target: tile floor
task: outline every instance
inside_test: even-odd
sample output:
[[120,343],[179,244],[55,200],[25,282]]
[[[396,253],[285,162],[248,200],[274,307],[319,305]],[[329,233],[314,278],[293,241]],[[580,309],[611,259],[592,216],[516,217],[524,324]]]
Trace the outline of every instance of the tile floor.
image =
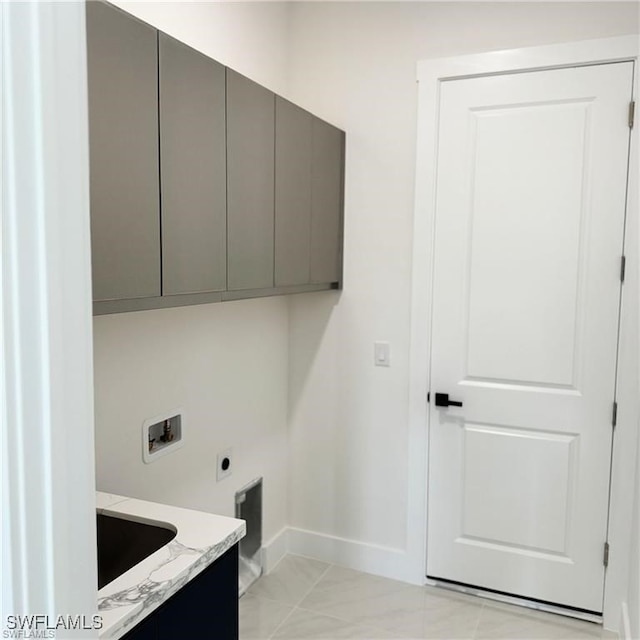
[[240,600],[240,640],[336,640],[341,639],[364,640],[375,639],[398,640],[411,639],[588,640],[617,637],[594,624],[427,587],[418,587],[297,556],[289,555],[284,558],[270,574],[259,579]]

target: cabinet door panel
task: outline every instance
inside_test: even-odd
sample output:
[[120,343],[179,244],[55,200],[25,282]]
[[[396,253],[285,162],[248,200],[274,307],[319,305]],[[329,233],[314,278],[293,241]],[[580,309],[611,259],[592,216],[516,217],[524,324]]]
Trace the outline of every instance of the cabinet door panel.
[[226,289],[226,186],[225,71],[223,66],[161,32],[159,36],[160,142],[162,204],[162,233],[163,295],[216,291]]
[[311,188],[311,165],[312,115],[282,98],[276,97],[275,209],[275,286],[302,285],[310,282]]
[[312,194],[311,246],[311,283],[341,282],[342,277],[342,230],[344,147],[344,132],[314,117],[313,125]]
[[228,257],[228,290],[271,288],[274,284],[274,121],[275,101],[273,93],[227,68],[227,139]]
[[94,300],[105,300],[160,296],[160,257],[157,80],[157,30],[102,2],[87,2],[88,82],[89,102],[91,223],[93,287]]
[[233,547],[174,595],[157,613],[157,640],[176,640],[180,638],[208,638],[212,640],[237,640],[239,635],[238,560],[238,546]]
[[122,637],[122,640],[157,640],[158,633],[157,626],[157,616],[152,615],[137,625],[135,627]]

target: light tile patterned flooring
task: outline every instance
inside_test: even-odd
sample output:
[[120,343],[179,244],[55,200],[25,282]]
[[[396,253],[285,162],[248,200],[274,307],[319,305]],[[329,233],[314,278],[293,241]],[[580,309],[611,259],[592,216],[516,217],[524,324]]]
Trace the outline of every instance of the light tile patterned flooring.
[[574,640],[589,640],[617,637],[594,624],[427,587],[420,587],[339,567],[303,557],[289,555],[284,558],[271,573],[259,579],[240,600],[240,640],[259,640],[282,639],[297,640],[380,639],[393,640],[419,639]]

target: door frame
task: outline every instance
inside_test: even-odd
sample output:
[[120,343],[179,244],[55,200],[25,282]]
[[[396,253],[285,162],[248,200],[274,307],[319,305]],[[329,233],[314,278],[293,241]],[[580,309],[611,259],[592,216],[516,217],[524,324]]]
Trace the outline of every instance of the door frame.
[[[640,43],[637,35],[481,53],[457,57],[419,61],[417,66],[418,98],[416,185],[414,216],[409,390],[408,517],[407,552],[425,583],[427,551],[427,500],[429,413],[426,399],[430,384],[430,369],[433,265],[435,234],[435,188],[439,114],[438,107],[441,82],[448,79],[596,64],[610,62],[634,61],[634,99],[637,103],[639,73],[637,61],[640,54]],[[610,496],[609,539],[611,554],[606,574],[603,619],[605,628],[617,631],[624,637],[626,601],[630,575],[629,565],[634,495],[633,488],[636,469],[637,435],[640,413],[638,400],[639,386],[638,294],[639,282],[638,248],[640,244],[638,182],[638,126],[637,122],[631,136],[628,194],[625,235],[626,272],[621,311],[617,389],[618,415],[613,447]]]

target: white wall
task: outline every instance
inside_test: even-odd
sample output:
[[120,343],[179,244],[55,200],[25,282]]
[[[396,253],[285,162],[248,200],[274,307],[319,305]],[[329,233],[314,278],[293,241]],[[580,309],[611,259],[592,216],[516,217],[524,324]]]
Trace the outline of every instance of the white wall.
[[[95,400],[97,483],[99,489],[233,516],[235,491],[257,476],[264,476],[264,535],[267,540],[287,524],[287,469],[288,303],[284,297],[96,317],[94,321]],[[120,7],[276,91],[283,91],[286,81],[287,39],[287,7],[277,3],[194,3],[118,2]],[[143,421],[178,407],[184,408],[188,420],[185,447],[146,466],[142,460],[140,431]],[[233,447],[233,474],[217,484],[216,480],[216,454]]]
[[[407,548],[408,378],[412,235],[414,200],[416,118],[416,62],[421,59],[639,32],[637,3],[468,3],[320,2],[294,4],[291,22],[291,60],[289,84],[290,98],[347,130],[345,262],[344,289],[336,305],[336,297],[299,296],[291,304],[290,430],[291,444],[290,522],[293,527],[394,549]],[[373,368],[373,340],[387,340],[392,344],[391,369]]]
[[286,2],[257,1],[205,2],[187,2],[177,1],[169,2],[112,0],[113,4],[157,28],[278,93],[284,92],[287,78],[288,56],[289,8]]

